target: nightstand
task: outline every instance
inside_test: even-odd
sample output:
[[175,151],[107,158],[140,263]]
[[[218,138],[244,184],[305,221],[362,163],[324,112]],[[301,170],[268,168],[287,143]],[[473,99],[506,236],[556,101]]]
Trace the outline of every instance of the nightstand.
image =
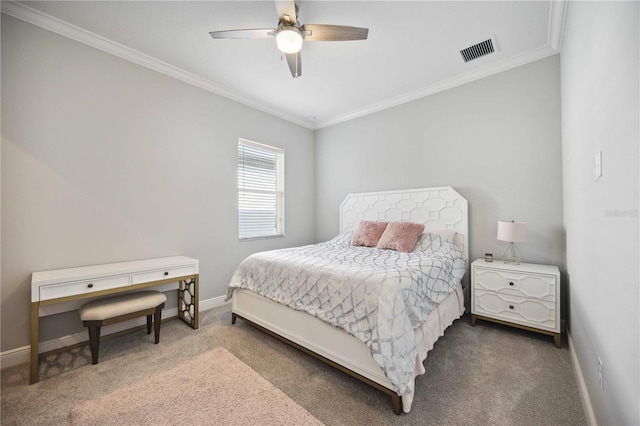
[[559,269],[555,266],[522,263],[518,265],[506,264],[502,261],[487,262],[481,258],[471,264],[471,326],[475,325],[477,319],[481,319],[553,336],[556,347],[561,348],[560,313],[560,276]]

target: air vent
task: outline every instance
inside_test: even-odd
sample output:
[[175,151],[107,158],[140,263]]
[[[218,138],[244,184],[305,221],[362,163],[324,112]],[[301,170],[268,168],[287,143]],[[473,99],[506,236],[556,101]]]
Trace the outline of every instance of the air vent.
[[492,39],[488,39],[472,46],[466,48],[460,51],[460,53],[465,63],[478,58],[495,52],[494,47],[494,43]]

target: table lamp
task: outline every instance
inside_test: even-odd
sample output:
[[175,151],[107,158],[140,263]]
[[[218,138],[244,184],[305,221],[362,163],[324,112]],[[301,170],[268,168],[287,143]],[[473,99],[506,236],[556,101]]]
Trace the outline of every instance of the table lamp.
[[520,264],[524,258],[520,254],[515,244],[517,242],[526,242],[526,223],[522,222],[509,221],[499,221],[498,223],[497,240],[504,241],[509,243],[502,254],[502,259],[505,263],[512,264]]

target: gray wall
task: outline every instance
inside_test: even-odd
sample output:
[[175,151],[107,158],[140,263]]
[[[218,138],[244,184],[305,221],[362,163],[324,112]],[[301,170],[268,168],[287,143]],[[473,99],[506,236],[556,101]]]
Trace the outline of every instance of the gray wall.
[[514,220],[528,222],[528,242],[518,245],[526,261],[564,266],[564,243],[562,219],[562,196],[559,59],[558,55],[371,115],[316,131],[316,239],[327,240],[339,232],[338,206],[347,193],[450,185],[468,199],[470,211],[470,254],[472,259],[483,256],[486,251],[499,256],[506,245],[496,240],[498,220]]
[[[470,200],[472,259],[490,251],[498,255],[505,246],[494,238],[499,218],[528,221],[529,240],[519,246],[527,261],[557,265],[568,272],[563,277],[563,298],[571,301],[568,318],[572,337],[599,424],[640,424],[637,404],[639,397],[638,214],[638,79],[638,3],[569,3],[561,64],[558,55],[397,107],[315,132],[311,131],[193,87],[2,14],[2,208],[2,256],[1,273],[2,351],[28,345],[30,274],[35,270],[180,254],[201,259],[201,299],[221,296],[234,269],[245,256],[255,251],[311,243],[325,240],[338,233],[338,206],[347,193],[451,184]],[[235,179],[235,149],[238,136],[286,149],[286,238],[241,242],[237,238]],[[46,321],[44,340],[78,331],[77,319],[65,314]],[[605,175],[597,184],[592,181],[593,155],[602,149]],[[604,360],[605,388],[601,391],[597,381],[596,356]],[[562,147],[560,124],[560,75],[562,79]]]
[[[261,250],[314,242],[314,132],[202,90],[2,14],[2,164],[2,278],[1,282],[2,352],[29,344],[30,277],[32,271],[182,254],[201,260],[201,300],[223,295],[232,272],[246,255]],[[285,148],[286,238],[238,242],[237,230],[236,155],[238,137]],[[42,341],[82,330],[77,315],[65,314],[44,320]]]
[[[639,328],[639,216],[639,117],[640,8],[638,2],[570,2],[568,6],[561,57],[564,199],[564,217],[567,241],[567,270],[570,286],[570,332],[598,424],[606,425],[640,425]],[[602,150],[603,174],[599,182],[594,181],[594,155]],[[597,356],[603,361],[604,390],[599,387]]]

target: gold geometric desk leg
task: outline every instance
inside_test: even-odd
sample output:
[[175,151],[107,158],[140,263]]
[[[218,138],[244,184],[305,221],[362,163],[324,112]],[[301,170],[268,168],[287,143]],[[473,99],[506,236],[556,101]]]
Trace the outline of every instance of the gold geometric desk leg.
[[195,291],[194,300],[194,318],[195,322],[194,325],[194,329],[198,329],[199,327],[199,274],[195,276],[194,287],[194,293]]
[[194,329],[198,329],[199,325],[199,311],[198,307],[199,295],[199,275],[196,275],[192,278],[179,281],[178,301],[179,317]]
[[38,383],[39,379],[39,302],[35,302],[31,304],[31,328],[30,357],[30,384]]

